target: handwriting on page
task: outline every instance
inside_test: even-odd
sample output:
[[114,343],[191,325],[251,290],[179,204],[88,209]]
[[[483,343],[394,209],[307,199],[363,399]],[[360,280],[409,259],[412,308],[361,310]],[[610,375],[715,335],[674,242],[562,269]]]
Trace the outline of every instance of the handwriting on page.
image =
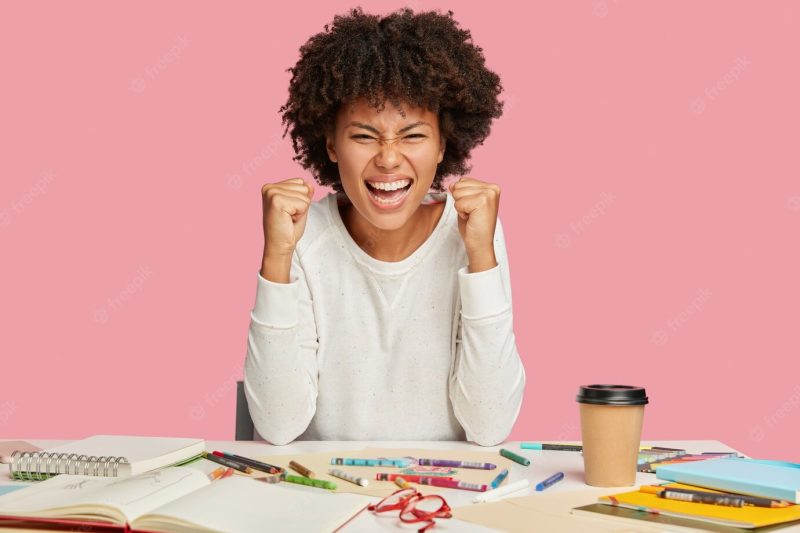
[[173,487],[182,484],[190,478],[194,477],[192,471],[185,469],[173,469],[152,472],[131,477],[117,480],[108,485],[106,489],[113,489],[113,502],[123,505],[130,505],[152,497],[161,492],[169,490]]
[[83,489],[90,480],[83,480],[78,482],[65,484],[62,488],[66,490],[79,490]]

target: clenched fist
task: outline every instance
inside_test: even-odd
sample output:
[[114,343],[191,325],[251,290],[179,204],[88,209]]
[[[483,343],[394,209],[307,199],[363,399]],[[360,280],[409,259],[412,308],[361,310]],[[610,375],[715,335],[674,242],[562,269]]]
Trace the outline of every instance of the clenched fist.
[[281,283],[288,283],[292,254],[305,229],[308,213],[314,193],[314,187],[301,178],[293,178],[270,184],[266,184],[262,187],[264,242],[264,252],[261,273],[262,277],[271,281]]
[[490,269],[497,265],[493,242],[499,207],[500,188],[498,185],[466,177],[451,184],[449,188],[454,199],[454,206],[459,217],[458,224],[460,233],[468,255],[470,272],[478,272]]

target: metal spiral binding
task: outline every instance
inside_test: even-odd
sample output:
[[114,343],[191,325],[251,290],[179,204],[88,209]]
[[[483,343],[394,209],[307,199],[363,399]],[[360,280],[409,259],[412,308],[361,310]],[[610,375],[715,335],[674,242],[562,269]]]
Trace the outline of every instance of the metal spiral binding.
[[10,474],[13,479],[24,480],[43,480],[58,474],[79,474],[93,476],[115,477],[119,476],[119,465],[129,463],[125,457],[105,456],[94,456],[80,455],[73,453],[37,452],[21,451],[17,450],[11,454]]

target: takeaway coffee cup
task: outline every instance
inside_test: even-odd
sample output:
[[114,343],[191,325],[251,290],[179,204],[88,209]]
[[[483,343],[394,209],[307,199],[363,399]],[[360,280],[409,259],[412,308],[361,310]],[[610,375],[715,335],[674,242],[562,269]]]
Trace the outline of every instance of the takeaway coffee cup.
[[580,386],[577,398],[580,407],[581,429],[585,476],[585,482],[590,486],[605,487],[630,486],[635,483],[637,460],[640,443],[644,406],[649,402],[644,388],[625,385],[612,385],[596,384]]

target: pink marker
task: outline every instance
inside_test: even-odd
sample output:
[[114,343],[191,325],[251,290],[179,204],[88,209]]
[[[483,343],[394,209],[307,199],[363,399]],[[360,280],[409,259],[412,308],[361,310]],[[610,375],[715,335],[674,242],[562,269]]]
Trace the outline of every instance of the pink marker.
[[422,479],[417,482],[421,485],[428,485],[449,488],[468,490],[480,492],[484,492],[488,490],[489,486],[485,484],[472,483],[450,479],[430,478]]

